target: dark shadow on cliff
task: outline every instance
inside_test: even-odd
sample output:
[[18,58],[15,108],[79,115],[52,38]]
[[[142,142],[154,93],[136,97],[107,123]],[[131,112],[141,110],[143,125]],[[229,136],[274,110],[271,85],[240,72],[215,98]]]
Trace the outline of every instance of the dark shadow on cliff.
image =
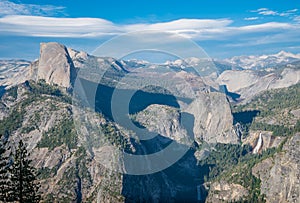
[[[184,98],[177,98],[172,95],[165,90],[164,89],[165,94],[157,93],[153,93],[141,90],[121,89],[117,89],[112,86],[102,85],[104,84],[98,84],[84,79],[80,79],[80,82],[83,88],[85,98],[80,98],[86,100],[86,106],[91,106],[95,101],[95,111],[100,112],[113,121],[114,121],[113,117],[112,106],[112,99],[113,95],[117,92],[118,98],[113,100],[115,105],[114,106],[114,111],[118,112],[117,116],[128,116],[127,113],[134,114],[143,110],[148,106],[152,104],[158,104],[171,106],[176,108],[180,107],[176,100],[178,99],[186,103],[190,103],[192,99]],[[130,94],[131,96],[129,106],[126,99]],[[156,87],[158,91],[164,88]],[[83,94],[79,96],[82,97]],[[121,115],[124,113],[125,115]]]
[[245,111],[241,112],[233,113],[234,122],[237,123],[237,122],[239,123],[248,124],[252,123],[253,119],[261,112],[257,110],[252,110],[250,111]]
[[6,86],[0,86],[0,97],[1,99],[4,94],[5,94],[6,90],[5,91]]
[[206,197],[207,193],[203,185],[204,174],[207,171],[202,171],[200,167],[197,165],[197,161],[194,155],[195,149],[191,148],[180,160],[173,165],[168,168],[156,173],[148,175],[131,175],[123,174],[123,183],[122,194],[125,198],[125,202],[180,202],[205,202]]
[[220,85],[220,89],[223,90],[224,93],[228,96],[235,102],[237,102],[240,98],[241,95],[236,93],[232,92],[229,91],[226,85]]
[[[125,202],[200,202],[204,202],[207,195],[203,185],[204,175],[208,175],[208,170],[205,170],[205,167],[200,168],[197,164],[197,160],[194,155],[197,143],[193,143],[192,146],[184,146],[178,143],[178,147],[188,147],[187,152],[175,163],[162,171],[146,175],[133,175],[123,174],[123,181],[122,194],[125,198]],[[175,141],[161,135],[159,135],[150,140],[142,141],[134,146],[137,150],[134,154],[144,155],[147,154],[151,154],[163,150]],[[191,114],[182,113],[182,125],[187,131],[190,139],[194,140],[193,130],[194,118]],[[131,163],[125,163],[125,167],[140,167],[137,162],[135,165],[126,166]],[[157,159],[164,159],[169,160],[165,157],[157,157]]]

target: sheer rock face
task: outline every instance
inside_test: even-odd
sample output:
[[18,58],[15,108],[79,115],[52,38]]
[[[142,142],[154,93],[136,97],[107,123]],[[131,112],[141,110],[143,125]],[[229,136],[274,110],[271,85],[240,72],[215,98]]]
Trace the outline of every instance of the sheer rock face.
[[266,195],[266,201],[270,203],[285,202],[295,202],[295,203],[300,201],[300,160],[299,156],[300,152],[300,134],[297,134],[287,141],[283,148],[283,152],[277,154],[272,158],[268,158],[254,166],[252,170],[253,175],[261,179],[261,193]]
[[279,147],[280,143],[284,140],[284,137],[277,136],[273,136],[271,131],[254,131],[250,130],[249,135],[244,139],[242,139],[243,145],[248,144],[252,146],[254,149],[257,144],[259,137],[260,133],[262,136],[262,146],[259,152],[260,153],[265,150],[275,147],[275,148]]
[[70,88],[76,75],[76,71],[73,64],[66,47],[57,43],[52,42],[48,43],[40,43],[40,55],[39,60],[31,64],[31,74],[33,79],[37,80],[41,79],[45,80],[49,84],[55,84],[62,87],[66,88]]
[[233,126],[233,118],[230,107],[225,95],[221,93],[217,92],[209,92],[211,93],[202,94],[187,107],[186,111],[194,116],[194,135],[197,142],[205,141],[209,143],[237,143],[239,139],[234,131]]

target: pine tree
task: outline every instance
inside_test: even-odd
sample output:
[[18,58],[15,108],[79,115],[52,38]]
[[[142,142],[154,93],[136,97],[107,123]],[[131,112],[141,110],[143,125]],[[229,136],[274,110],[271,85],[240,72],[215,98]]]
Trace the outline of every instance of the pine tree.
[[26,147],[22,141],[22,139],[19,143],[14,155],[13,162],[10,172],[11,172],[11,185],[12,183],[11,191],[12,189],[11,200],[13,201],[17,201],[21,203],[29,203],[39,202],[40,198],[40,196],[38,193],[39,184],[37,183],[36,182],[36,170],[35,168],[31,166],[31,160],[28,159],[29,154],[27,151]]
[[7,141],[1,134],[0,137],[0,202],[4,202],[8,201],[9,185],[9,175],[8,171],[9,163],[9,157],[8,157],[6,152],[8,148],[7,145]]

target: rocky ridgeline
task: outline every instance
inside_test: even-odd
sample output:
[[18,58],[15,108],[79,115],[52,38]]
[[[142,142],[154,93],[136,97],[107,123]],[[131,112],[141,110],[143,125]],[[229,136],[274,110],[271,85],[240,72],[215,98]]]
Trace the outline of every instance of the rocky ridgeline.
[[240,95],[239,100],[243,100],[244,103],[249,101],[256,95],[264,91],[272,89],[276,89],[288,87],[296,84],[300,82],[300,65],[299,64],[292,66],[288,66],[283,69],[279,71],[272,70],[266,71],[242,70],[227,70],[222,73],[217,79],[218,83],[222,84],[226,86],[229,92],[235,93]]

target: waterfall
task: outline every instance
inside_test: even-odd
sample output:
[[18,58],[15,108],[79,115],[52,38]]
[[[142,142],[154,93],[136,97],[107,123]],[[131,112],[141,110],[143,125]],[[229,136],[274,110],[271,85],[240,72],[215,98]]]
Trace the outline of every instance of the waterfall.
[[260,133],[258,141],[253,151],[253,154],[257,154],[258,152],[261,148],[263,144],[262,135],[261,133]]

